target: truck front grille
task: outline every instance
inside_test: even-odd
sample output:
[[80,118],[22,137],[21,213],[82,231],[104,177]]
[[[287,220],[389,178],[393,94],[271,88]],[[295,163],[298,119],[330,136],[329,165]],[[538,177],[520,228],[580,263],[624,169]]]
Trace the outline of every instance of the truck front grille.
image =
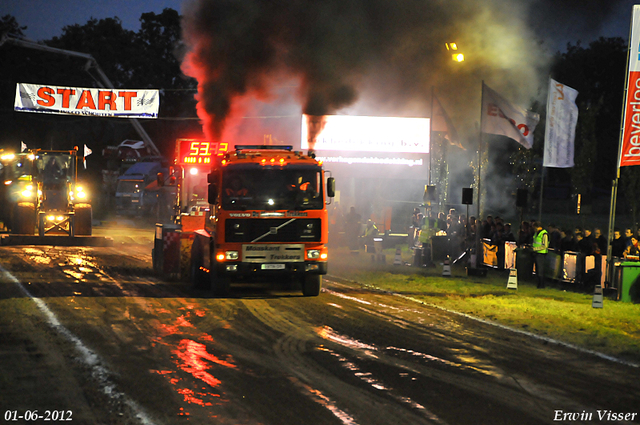
[[321,239],[321,219],[287,219],[289,218],[267,219],[230,219],[225,222],[225,242],[240,242],[244,243],[257,242],[319,242]]

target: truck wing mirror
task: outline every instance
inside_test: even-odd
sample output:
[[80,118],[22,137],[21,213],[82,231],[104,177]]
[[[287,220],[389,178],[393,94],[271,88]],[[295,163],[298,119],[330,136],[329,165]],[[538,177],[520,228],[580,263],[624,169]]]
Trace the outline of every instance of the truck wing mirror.
[[208,203],[211,204],[215,204],[217,199],[218,193],[218,189],[216,184],[211,182],[208,186]]
[[332,198],[335,197],[335,180],[333,177],[329,177],[327,180],[327,196]]
[[158,172],[157,175],[157,184],[159,187],[163,187],[164,185],[164,175],[162,172]]

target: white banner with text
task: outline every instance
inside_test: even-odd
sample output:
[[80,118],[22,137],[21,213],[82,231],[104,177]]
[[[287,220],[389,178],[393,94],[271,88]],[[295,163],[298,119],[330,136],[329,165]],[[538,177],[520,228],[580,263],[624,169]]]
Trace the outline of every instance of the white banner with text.
[[17,83],[14,107],[15,111],[26,112],[106,117],[129,118],[149,118],[153,119],[158,117],[159,103],[159,91],[147,89],[108,89],[67,87],[33,84]]

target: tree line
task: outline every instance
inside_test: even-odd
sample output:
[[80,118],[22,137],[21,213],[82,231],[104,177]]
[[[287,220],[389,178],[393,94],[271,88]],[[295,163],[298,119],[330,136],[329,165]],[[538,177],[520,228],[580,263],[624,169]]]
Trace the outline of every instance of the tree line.
[[[196,81],[181,72],[180,67],[185,48],[181,40],[181,17],[177,11],[167,8],[161,13],[143,13],[140,18],[141,27],[137,32],[124,29],[119,18],[91,19],[83,25],[78,24],[62,27],[61,35],[42,42],[48,46],[91,54],[115,86],[121,88],[159,88],[161,93],[159,120],[145,120],[144,127],[164,155],[172,158],[175,139],[182,137],[202,137],[201,125],[196,118]],[[587,205],[593,196],[609,196],[616,167],[627,54],[627,42],[620,38],[601,38],[585,46],[579,42],[567,45],[566,51],[556,53],[550,71],[550,77],[579,91],[577,102],[579,113],[575,144],[575,167],[568,169],[546,169],[545,186],[564,187],[571,198],[579,194]],[[96,78],[80,59],[4,44],[0,51],[0,148],[18,150],[21,141],[32,147],[68,149],[75,145],[87,144],[96,152],[127,139],[140,139],[127,120],[104,118],[17,113],[12,110],[16,83],[43,83],[63,86],[96,87]],[[535,103],[532,108],[542,116],[536,131],[536,141],[531,151],[516,146],[508,153],[510,173],[525,187],[534,188],[540,176],[544,142],[545,104]],[[622,169],[621,192],[623,199],[620,212],[631,212],[633,221],[637,223],[638,199],[636,194],[640,192],[640,167],[626,167]],[[0,35],[23,37],[25,28],[12,15],[0,17]]]

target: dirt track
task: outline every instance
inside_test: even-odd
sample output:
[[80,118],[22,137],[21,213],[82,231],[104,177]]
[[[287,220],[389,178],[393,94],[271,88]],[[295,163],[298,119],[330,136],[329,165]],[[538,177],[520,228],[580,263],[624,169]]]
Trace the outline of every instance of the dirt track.
[[386,293],[373,292],[329,278],[320,297],[303,298],[299,291],[277,286],[236,286],[230,298],[217,299],[182,282],[161,280],[150,271],[150,238],[125,233],[113,248],[27,247],[0,247],[3,271],[0,288],[0,411],[23,414],[27,411],[72,411],[73,423],[94,424],[142,423],[301,424],[340,424],[438,423],[443,424],[530,424],[553,423],[558,411],[594,413],[595,418],[582,423],[597,423],[597,410],[636,414],[640,397],[639,370],[425,307]]

